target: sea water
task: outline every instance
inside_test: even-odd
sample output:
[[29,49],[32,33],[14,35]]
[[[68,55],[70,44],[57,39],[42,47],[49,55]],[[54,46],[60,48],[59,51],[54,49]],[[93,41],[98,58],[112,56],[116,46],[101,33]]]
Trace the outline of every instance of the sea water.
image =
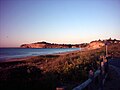
[[66,52],[80,50],[80,48],[48,48],[50,49],[46,48],[44,49],[42,48],[0,48],[0,61],[8,59],[17,58],[19,58],[31,56],[36,56],[43,55],[52,54]]

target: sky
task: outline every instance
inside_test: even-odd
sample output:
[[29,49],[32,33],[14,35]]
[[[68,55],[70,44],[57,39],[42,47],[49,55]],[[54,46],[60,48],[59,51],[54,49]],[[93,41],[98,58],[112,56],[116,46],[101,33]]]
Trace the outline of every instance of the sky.
[[21,44],[38,42],[43,41],[45,41],[53,43],[78,44],[83,43],[87,43],[94,40],[103,39],[107,39],[111,37],[111,38],[120,39],[120,0],[0,0],[0,47],[19,47]]

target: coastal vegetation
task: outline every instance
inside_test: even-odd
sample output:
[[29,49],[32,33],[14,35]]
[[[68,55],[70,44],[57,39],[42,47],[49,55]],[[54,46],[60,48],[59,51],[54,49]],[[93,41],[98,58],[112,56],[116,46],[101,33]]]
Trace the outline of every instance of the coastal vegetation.
[[[78,51],[67,53],[61,54],[47,55],[31,57],[26,59],[27,60],[8,62],[1,62],[0,65],[0,87],[2,88],[16,88],[26,89],[30,88],[31,89],[50,90],[55,90],[57,86],[58,87],[64,86],[67,90],[71,90],[72,88],[86,80],[88,77],[88,73],[91,68],[94,71],[98,69],[99,67],[100,61],[100,57],[101,55],[105,55],[105,46],[102,47],[98,49],[93,49],[82,51]],[[120,43],[112,43],[108,45],[108,54],[113,56],[114,57],[120,57]],[[7,84],[7,87],[6,86]]]

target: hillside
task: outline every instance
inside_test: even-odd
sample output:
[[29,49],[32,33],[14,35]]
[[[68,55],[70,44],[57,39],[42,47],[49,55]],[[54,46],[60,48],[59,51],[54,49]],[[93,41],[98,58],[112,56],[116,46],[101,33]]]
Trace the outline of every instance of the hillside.
[[91,49],[95,49],[103,47],[105,44],[109,44],[120,43],[120,40],[113,39],[109,38],[111,39],[101,40],[91,41],[90,43],[86,43],[76,44],[59,44],[44,42],[45,41],[39,42],[28,44],[23,44],[19,47],[24,48],[84,48],[90,50]]
[[35,43],[27,44],[23,44],[19,47],[24,48],[77,48],[84,47],[88,44],[57,44],[44,42],[39,42]]
[[100,40],[92,41],[84,48],[89,50],[93,49],[97,49],[102,47],[106,45],[119,44],[120,42],[120,40],[112,39],[111,38],[104,40]]

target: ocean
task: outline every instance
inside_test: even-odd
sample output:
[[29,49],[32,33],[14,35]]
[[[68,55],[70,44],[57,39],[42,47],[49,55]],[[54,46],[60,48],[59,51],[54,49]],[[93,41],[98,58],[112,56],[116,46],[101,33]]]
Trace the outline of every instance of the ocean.
[[80,50],[80,48],[48,48],[50,49],[46,48],[45,49],[41,48],[43,49],[39,48],[0,48],[0,61],[1,61],[14,58],[21,58],[30,56],[34,56],[45,55],[59,53],[73,51]]

